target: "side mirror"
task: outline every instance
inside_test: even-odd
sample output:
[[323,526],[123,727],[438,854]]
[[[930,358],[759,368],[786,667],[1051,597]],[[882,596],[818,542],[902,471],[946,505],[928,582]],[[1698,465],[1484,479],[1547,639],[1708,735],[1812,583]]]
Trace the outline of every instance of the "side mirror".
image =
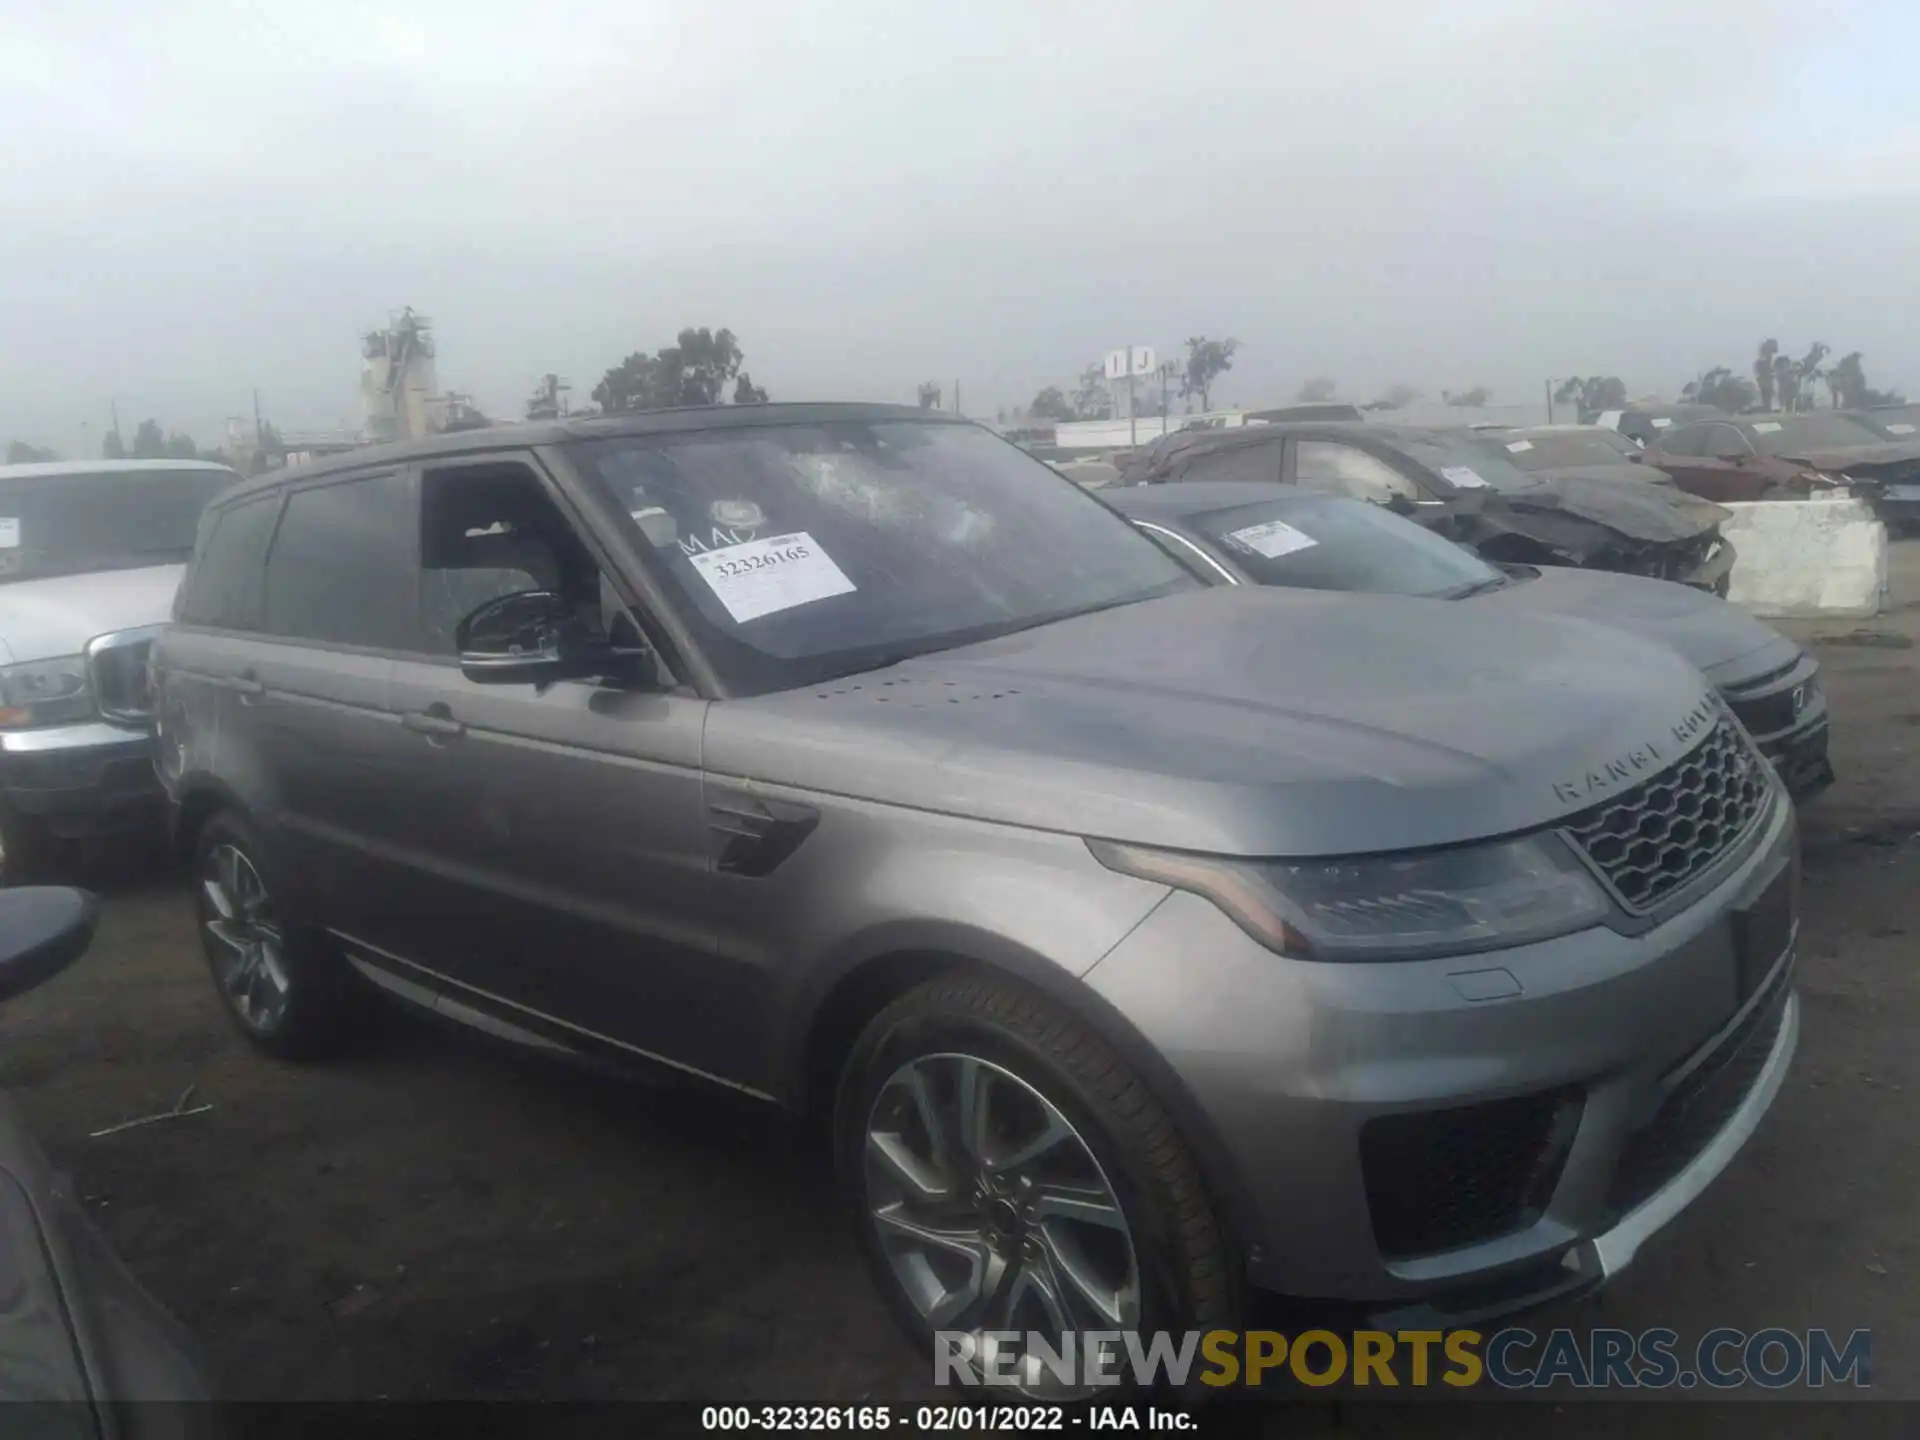
[[583,625],[573,605],[557,591],[532,590],[516,592],[490,600],[469,613],[456,627],[455,641],[463,677],[476,684],[543,686],[561,680],[618,674],[627,679],[646,667],[646,654],[619,650]]
[[64,970],[89,948],[98,919],[98,904],[89,892],[65,887],[30,887],[0,891],[0,1001],[29,991]]

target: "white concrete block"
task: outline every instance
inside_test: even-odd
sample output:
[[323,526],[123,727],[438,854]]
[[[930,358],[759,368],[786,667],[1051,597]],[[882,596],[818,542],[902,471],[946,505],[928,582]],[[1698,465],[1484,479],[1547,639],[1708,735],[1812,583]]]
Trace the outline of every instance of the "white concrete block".
[[1728,598],[1764,618],[1818,617],[1823,616],[1866,618],[1881,613],[1888,585],[1888,540],[1886,528],[1866,501],[1851,499],[1728,503],[1732,518],[1722,525],[1722,534],[1737,550]]

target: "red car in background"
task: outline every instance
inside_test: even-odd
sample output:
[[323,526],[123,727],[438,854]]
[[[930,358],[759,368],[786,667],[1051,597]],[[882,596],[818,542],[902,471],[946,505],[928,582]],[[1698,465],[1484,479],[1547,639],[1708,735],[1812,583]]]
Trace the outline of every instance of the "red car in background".
[[1866,498],[1889,524],[1907,526],[1920,516],[1920,439],[1897,439],[1897,432],[1881,433],[1858,416],[1844,411],[1732,415],[1673,427],[1644,451],[1644,462],[1669,474],[1680,488],[1714,501],[1804,498],[1845,491]]

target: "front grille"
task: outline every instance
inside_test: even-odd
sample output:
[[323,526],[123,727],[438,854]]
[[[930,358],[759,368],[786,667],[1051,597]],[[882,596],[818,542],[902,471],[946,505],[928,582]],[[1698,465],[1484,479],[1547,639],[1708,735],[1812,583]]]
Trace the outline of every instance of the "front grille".
[[1539,1217],[1556,1185],[1582,1109],[1580,1089],[1570,1087],[1447,1110],[1406,1113],[1374,1118],[1361,1128],[1360,1147],[1364,1182],[1375,1236],[1384,1256],[1394,1258],[1433,1254],[1490,1240],[1524,1227]]
[[94,695],[101,714],[110,719],[129,722],[144,722],[151,719],[152,707],[148,675],[148,663],[154,636],[151,629],[102,637],[89,645],[87,655]]
[[[1752,698],[1731,694],[1726,697],[1729,706],[1751,734],[1758,736],[1772,735],[1793,728],[1819,696],[1818,679],[1810,677],[1801,684]],[[1794,704],[1794,694],[1797,689],[1801,693],[1802,703],[1797,711]]]
[[1647,1125],[1637,1132],[1624,1151],[1610,1194],[1610,1206],[1617,1215],[1633,1209],[1670,1182],[1720,1132],[1751,1091],[1776,1043],[1791,987],[1791,964],[1785,965],[1742,1022],[1668,1095]]
[[1662,774],[1565,822],[1567,834],[1601,872],[1624,904],[1633,911],[1646,911],[1708,869],[1743,836],[1762,813],[1771,790],[1764,764],[1736,721],[1724,716],[1701,744]]

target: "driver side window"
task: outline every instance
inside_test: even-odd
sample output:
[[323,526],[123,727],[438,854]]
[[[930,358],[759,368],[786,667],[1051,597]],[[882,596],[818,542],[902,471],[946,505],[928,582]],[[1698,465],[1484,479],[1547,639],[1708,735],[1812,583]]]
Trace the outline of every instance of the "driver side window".
[[1707,427],[1695,425],[1657,433],[1652,443],[1652,447],[1662,452],[1679,457],[1699,457],[1705,454],[1704,445]]
[[1419,499],[1419,491],[1413,482],[1384,461],[1354,446],[1335,442],[1304,440],[1296,443],[1295,480],[1301,486],[1376,503],[1385,503],[1395,497]]
[[455,632],[461,620],[481,605],[505,595],[528,590],[556,591],[566,596],[594,630],[600,630],[603,593],[599,570],[587,549],[536,478],[523,464],[498,463],[429,469],[422,478],[419,618],[427,653],[449,657],[456,654]]

